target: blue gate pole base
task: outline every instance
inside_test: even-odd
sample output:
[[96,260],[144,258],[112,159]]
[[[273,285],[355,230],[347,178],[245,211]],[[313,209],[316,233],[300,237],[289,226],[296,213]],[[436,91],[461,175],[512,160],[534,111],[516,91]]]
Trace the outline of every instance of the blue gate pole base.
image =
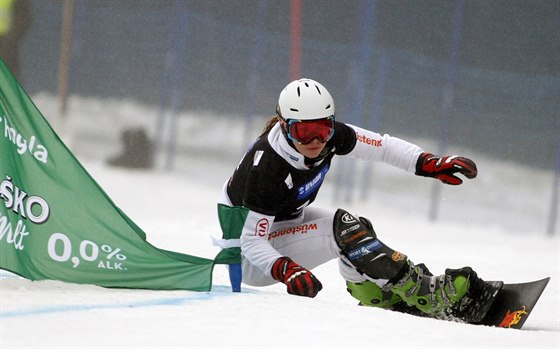
[[241,264],[230,264],[228,265],[229,275],[230,281],[232,289],[232,292],[241,292],[241,287],[242,273]]

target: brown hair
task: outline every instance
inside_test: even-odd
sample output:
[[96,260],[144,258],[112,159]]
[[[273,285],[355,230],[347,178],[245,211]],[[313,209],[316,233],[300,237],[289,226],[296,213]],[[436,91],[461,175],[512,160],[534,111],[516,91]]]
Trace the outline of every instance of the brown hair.
[[258,137],[261,137],[266,134],[272,129],[275,124],[279,122],[279,118],[278,115],[274,115],[268,120],[260,136]]

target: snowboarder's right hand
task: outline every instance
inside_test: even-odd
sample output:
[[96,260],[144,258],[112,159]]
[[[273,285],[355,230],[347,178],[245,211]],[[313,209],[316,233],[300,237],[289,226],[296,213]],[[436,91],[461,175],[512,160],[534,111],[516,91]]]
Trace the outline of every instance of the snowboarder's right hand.
[[286,284],[288,293],[300,296],[304,296],[314,298],[322,288],[322,285],[318,279],[308,270],[297,264],[288,257],[280,257],[273,265],[271,271],[272,277],[276,280]]

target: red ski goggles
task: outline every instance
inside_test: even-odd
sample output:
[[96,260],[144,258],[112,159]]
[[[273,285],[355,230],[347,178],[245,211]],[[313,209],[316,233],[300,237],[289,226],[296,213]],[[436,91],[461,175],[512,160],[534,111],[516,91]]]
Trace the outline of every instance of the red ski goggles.
[[290,140],[302,144],[308,144],[317,138],[320,142],[324,143],[331,139],[334,134],[335,128],[334,115],[326,118],[311,120],[303,120],[291,119],[287,120],[287,135]]

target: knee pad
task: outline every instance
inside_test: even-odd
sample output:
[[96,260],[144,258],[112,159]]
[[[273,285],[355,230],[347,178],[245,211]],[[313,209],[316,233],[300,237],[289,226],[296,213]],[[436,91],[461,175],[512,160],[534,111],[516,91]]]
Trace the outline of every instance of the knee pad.
[[378,239],[370,221],[362,217],[356,217],[342,209],[338,209],[335,214],[333,225],[334,238],[342,253],[351,264],[361,273],[373,279],[386,279],[390,280],[402,273],[403,268],[408,267],[407,256],[390,248],[384,244]]
[[401,302],[402,300],[399,296],[391,292],[385,292],[376,284],[367,280],[363,282],[357,283],[347,281],[347,291],[355,298],[360,301],[360,305],[364,305],[385,308],[392,308],[396,304]]

